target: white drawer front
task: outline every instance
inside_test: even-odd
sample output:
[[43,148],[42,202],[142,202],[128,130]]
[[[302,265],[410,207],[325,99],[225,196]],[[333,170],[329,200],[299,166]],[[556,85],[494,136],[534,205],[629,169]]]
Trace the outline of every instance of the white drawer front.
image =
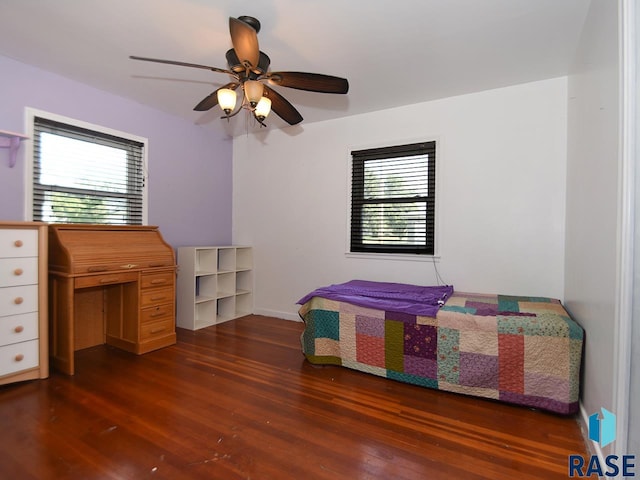
[[31,312],[26,314],[16,315],[4,317],[0,317],[0,346],[36,339],[39,337],[38,322],[38,312]]
[[26,229],[0,229],[0,257],[30,257],[37,256],[38,252],[38,231]]
[[17,257],[15,258],[0,258],[0,287],[9,286],[38,284],[38,259],[35,257]]
[[0,288],[0,317],[20,314],[37,311],[38,307],[38,285],[29,285],[27,286],[6,287]]
[[37,367],[39,364],[39,344],[38,340],[34,340],[0,347],[0,376],[2,376]]

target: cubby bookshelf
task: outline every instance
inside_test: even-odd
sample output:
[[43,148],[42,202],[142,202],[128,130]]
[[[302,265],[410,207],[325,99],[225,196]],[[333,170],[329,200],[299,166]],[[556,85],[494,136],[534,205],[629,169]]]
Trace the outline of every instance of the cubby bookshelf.
[[253,259],[252,248],[247,246],[191,246],[178,248],[177,262],[179,267],[177,282],[177,326],[186,329],[195,330],[244,316],[253,313]]

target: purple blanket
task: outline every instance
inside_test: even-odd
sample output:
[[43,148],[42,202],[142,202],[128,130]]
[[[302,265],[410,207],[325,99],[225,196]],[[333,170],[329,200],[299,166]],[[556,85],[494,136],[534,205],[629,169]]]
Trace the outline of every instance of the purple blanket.
[[337,284],[317,289],[305,296],[296,303],[302,305],[313,297],[320,297],[349,303],[360,306],[388,311],[403,312],[416,315],[435,317],[440,307],[453,294],[453,286],[421,286],[396,283],[353,280],[342,284]]

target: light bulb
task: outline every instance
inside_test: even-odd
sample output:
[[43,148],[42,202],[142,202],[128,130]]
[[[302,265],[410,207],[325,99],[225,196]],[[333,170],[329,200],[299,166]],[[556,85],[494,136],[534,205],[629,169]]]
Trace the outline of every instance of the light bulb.
[[254,113],[258,119],[263,120],[268,116],[271,110],[271,100],[268,98],[263,96],[257,104]]
[[224,112],[228,115],[232,111],[235,109],[236,101],[236,92],[233,90],[224,88],[217,91],[217,97],[219,105]]
[[244,82],[244,90],[247,101],[249,102],[252,108],[255,108],[262,96],[264,87],[262,83],[258,81],[252,80],[248,80]]

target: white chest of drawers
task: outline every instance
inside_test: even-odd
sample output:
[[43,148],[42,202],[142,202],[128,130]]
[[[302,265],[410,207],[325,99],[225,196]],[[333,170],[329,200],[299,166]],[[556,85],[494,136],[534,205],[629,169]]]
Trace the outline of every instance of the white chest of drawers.
[[47,225],[39,222],[0,222],[0,385],[20,381],[48,377],[49,372],[48,351],[47,290]]

